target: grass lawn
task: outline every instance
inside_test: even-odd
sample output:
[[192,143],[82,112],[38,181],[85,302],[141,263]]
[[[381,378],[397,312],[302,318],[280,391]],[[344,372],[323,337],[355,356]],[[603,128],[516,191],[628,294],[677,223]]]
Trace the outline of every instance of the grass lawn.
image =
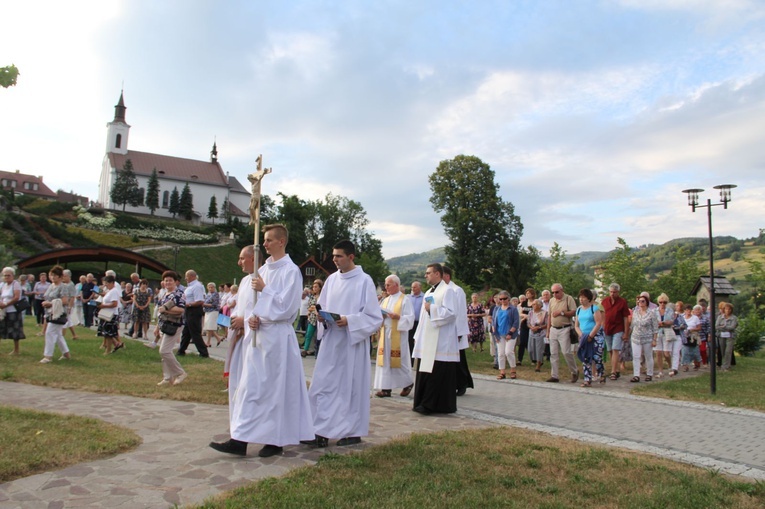
[[[21,341],[21,356],[3,355],[12,349],[12,341],[0,340],[0,380],[67,389],[73,389],[99,393],[110,393],[157,399],[168,399],[225,405],[229,403],[227,393],[221,392],[226,386],[222,376],[223,364],[216,360],[199,358],[191,347],[187,356],[177,358],[190,376],[180,385],[159,387],[155,384],[162,379],[161,361],[158,350],[145,348],[139,341],[125,340],[126,348],[105,357],[100,347],[102,340],[94,331],[80,327],[76,328],[80,340],[73,341],[68,331],[65,336],[73,359],[57,361],[44,365],[39,363],[43,353],[44,338],[36,335],[40,330],[28,316],[25,322],[26,339]],[[56,350],[54,360],[61,354]]]
[[744,509],[765,507],[765,483],[738,482],[714,472],[641,454],[583,444],[530,431],[508,428],[495,428],[481,431],[445,432],[427,435],[416,435],[357,453],[345,455],[325,454],[316,466],[295,470],[283,477],[267,479],[214,498],[199,506],[206,509],[263,507],[276,508],[399,508],[404,507],[433,508],[629,508],[729,508]]
[[33,411],[0,405],[0,483],[82,462],[106,457],[132,449],[142,442],[140,437],[128,429],[90,418]]

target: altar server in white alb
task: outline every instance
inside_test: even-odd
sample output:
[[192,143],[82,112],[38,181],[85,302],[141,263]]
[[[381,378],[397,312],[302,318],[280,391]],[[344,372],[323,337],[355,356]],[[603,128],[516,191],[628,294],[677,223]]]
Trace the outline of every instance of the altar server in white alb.
[[336,320],[323,320],[326,328],[321,344],[321,350],[317,358],[309,394],[314,420],[315,439],[306,443],[319,447],[327,447],[329,438],[339,438],[337,445],[342,446],[360,443],[362,436],[368,435],[370,410],[369,382],[370,378],[369,337],[381,327],[382,316],[373,281],[360,267],[354,264],[355,248],[352,242],[343,239],[333,247],[333,260],[338,270],[327,278],[318,302],[321,311],[340,315]]
[[456,413],[457,376],[460,360],[457,330],[457,314],[461,308],[455,290],[443,280],[443,267],[436,262],[427,266],[425,274],[428,284],[432,285],[425,295],[419,323],[415,336],[415,349],[413,354],[417,367],[413,410],[424,415],[435,413]]
[[456,323],[460,356],[460,364],[457,370],[457,396],[461,396],[465,394],[467,388],[474,388],[474,383],[469,368],[465,352],[469,347],[469,328],[467,314],[467,301],[465,291],[458,285],[452,281],[452,270],[447,266],[443,264],[443,280],[454,290],[457,295],[457,302],[459,309],[457,310]]
[[397,275],[389,275],[385,281],[385,289],[388,295],[381,303],[384,318],[379,340],[374,382],[373,387],[379,390],[374,395],[381,398],[390,397],[393,388],[402,387],[401,396],[408,396],[413,386],[408,338],[408,331],[412,328],[414,321],[414,311],[410,300],[400,290],[400,281]]
[[[237,369],[237,383],[229,388],[231,441],[210,445],[217,450],[242,455],[246,454],[247,443],[266,444],[258,453],[261,458],[283,453],[283,447],[313,437],[312,419],[301,358],[293,324],[299,310],[303,284],[301,272],[285,252],[288,236],[286,228],[278,224],[264,226],[264,247],[270,256],[251,280],[251,289],[258,292],[257,302],[252,306],[250,297],[244,307],[252,310],[246,321],[245,337],[240,343],[237,359],[241,364]],[[243,293],[251,293],[250,289],[243,289]],[[235,373],[232,366],[230,377]]]

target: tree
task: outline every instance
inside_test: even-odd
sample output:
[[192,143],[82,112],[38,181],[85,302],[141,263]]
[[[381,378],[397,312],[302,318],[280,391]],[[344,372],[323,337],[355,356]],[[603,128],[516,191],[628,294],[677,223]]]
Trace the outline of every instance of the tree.
[[17,78],[19,74],[18,68],[12,64],[10,66],[0,67],[0,84],[3,88],[7,88],[11,86],[15,86],[17,82]]
[[515,215],[513,203],[503,201],[499,195],[499,187],[494,181],[495,174],[488,165],[475,156],[459,155],[453,159],[441,161],[436,170],[429,178],[432,194],[430,201],[436,212],[442,212],[441,221],[447,236],[452,243],[446,247],[447,262],[465,283],[473,288],[509,285],[508,277],[514,270],[509,261],[519,259],[520,243],[523,228],[519,217]]
[[218,210],[216,197],[217,196],[213,195],[210,200],[207,217],[213,220],[213,225],[215,220],[218,216]]
[[143,202],[143,196],[138,186],[138,180],[133,170],[133,166],[131,160],[127,159],[124,164],[122,170],[118,170],[116,178],[110,193],[111,200],[117,205],[122,205],[123,213],[128,204],[134,207],[141,205]]
[[549,290],[553,284],[558,283],[562,285],[566,293],[576,295],[583,288],[590,288],[593,286],[582,270],[578,269],[576,264],[578,257],[568,257],[565,250],[555,241],[550,251],[550,258],[539,261],[539,269],[534,279],[533,287],[540,293],[545,289]]
[[183,218],[187,220],[191,220],[193,216],[193,196],[190,190],[189,184],[186,183],[181,193],[179,203],[178,212]]
[[646,278],[646,264],[637,255],[637,251],[629,246],[623,238],[619,237],[617,240],[619,247],[610,253],[608,257],[601,265],[601,274],[600,279],[605,289],[613,282],[620,284],[621,290],[620,295],[632,303],[642,291],[651,291],[649,282]]
[[221,216],[224,222],[224,223],[229,224],[230,222],[230,209],[229,204],[227,196],[223,201],[221,207]]
[[155,210],[159,209],[159,182],[156,166],[153,170],[148,182],[145,201],[146,205],[150,210],[151,215],[154,215]]
[[686,301],[689,297],[691,292],[699,277],[705,274],[705,270],[699,267],[702,260],[700,255],[692,255],[687,247],[678,247],[674,252],[675,263],[667,274],[663,274],[657,278],[654,287],[656,291],[666,293],[672,301],[681,300]]
[[180,211],[180,194],[175,186],[170,197],[170,201],[168,211],[173,215],[173,219]]

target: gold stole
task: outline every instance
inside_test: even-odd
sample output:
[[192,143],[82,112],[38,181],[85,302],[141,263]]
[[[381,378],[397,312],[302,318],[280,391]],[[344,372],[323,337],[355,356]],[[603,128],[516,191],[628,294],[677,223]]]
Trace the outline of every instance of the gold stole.
[[[398,320],[391,319],[391,349],[390,368],[401,368],[401,342],[400,333],[398,330]],[[385,325],[381,326],[380,338],[378,343],[377,366],[384,366],[384,354],[386,331]],[[400,316],[403,303],[404,295],[402,291],[392,311]],[[387,309],[390,296],[383,301],[382,308]]]

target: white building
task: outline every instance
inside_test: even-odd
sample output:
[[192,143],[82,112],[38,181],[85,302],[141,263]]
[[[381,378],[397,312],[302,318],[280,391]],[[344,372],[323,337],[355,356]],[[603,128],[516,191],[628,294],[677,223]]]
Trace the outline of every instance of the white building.
[[[213,144],[210,161],[203,161],[138,151],[127,149],[130,127],[126,122],[124,100],[122,92],[115,108],[115,115],[113,120],[107,124],[107,144],[100,177],[98,203],[106,209],[122,210],[122,205],[117,205],[112,202],[110,193],[118,171],[122,170],[127,159],[131,161],[140,188],[145,192],[152,173],[156,167],[159,181],[159,208],[153,213],[157,217],[173,217],[168,211],[172,191],[177,188],[179,195],[187,182],[193,196],[194,222],[213,223],[212,219],[207,218],[211,197],[216,197],[219,218],[216,222],[224,220],[221,208],[227,199],[232,217],[237,217],[246,222],[250,219],[248,213],[251,194],[235,177],[228,176],[222,169],[217,159],[217,146]],[[124,210],[137,213],[150,214],[149,208],[145,206],[132,207],[128,204]]]

